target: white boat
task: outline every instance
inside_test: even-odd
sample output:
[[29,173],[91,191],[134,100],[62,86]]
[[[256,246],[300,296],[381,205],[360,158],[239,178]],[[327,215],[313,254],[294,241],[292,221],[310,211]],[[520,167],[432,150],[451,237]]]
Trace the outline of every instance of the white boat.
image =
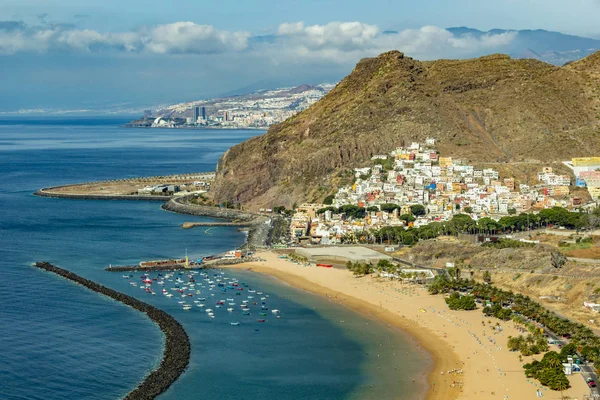
[[213,310],[211,309],[206,309],[205,311],[208,313],[212,313]]
[[279,310],[275,309],[271,311],[273,312],[271,313],[275,314],[279,314],[281,312]]
[[191,310],[192,306],[188,304],[184,304],[186,305],[183,305],[183,310]]
[[239,324],[239,322],[231,322],[230,324],[233,326],[238,326]]
[[227,308],[228,313],[229,312],[231,312],[235,309],[231,308]]

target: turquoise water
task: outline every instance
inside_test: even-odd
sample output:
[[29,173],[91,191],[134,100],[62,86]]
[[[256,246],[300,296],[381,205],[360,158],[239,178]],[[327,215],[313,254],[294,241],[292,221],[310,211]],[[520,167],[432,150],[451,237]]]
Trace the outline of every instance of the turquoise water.
[[201,219],[164,212],[156,202],[93,201],[38,198],[30,194],[40,187],[94,180],[212,170],[223,150],[258,133],[254,131],[131,130],[118,127],[125,119],[93,119],[0,121],[0,242],[0,330],[2,399],[115,399],[130,391],[160,361],[163,334],[146,318],[131,309],[29,266],[33,261],[48,261],[151,303],[174,315],[188,331],[192,344],[191,368],[160,398],[169,399],[294,399],[415,398],[417,389],[411,378],[420,376],[428,361],[402,334],[331,303],[268,278],[242,272],[227,272],[270,295],[269,305],[284,311],[281,318],[259,325],[253,320],[234,328],[226,316],[216,313],[213,321],[198,309],[183,311],[179,302],[161,295],[151,295],[129,284],[121,275],[102,271],[109,264],[131,264],[143,259],[181,257],[186,249],[192,258],[232,249],[244,242],[244,234],[226,227],[212,229],[208,235],[201,229],[181,230],[181,222]]

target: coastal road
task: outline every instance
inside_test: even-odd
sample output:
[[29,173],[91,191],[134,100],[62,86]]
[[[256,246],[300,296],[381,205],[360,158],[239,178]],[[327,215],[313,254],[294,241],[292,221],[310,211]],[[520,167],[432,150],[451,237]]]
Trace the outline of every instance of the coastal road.
[[[580,365],[582,378],[587,382],[587,379],[590,378],[598,384],[598,376],[595,371],[593,364],[589,363],[585,363]],[[546,328],[544,328],[545,332],[549,338],[553,340],[555,344],[560,345],[561,347],[569,343],[569,340],[559,336],[552,332]],[[600,399],[600,387],[597,386],[596,388],[590,388],[590,393],[591,399]],[[535,323],[534,321],[530,320],[528,321]]]

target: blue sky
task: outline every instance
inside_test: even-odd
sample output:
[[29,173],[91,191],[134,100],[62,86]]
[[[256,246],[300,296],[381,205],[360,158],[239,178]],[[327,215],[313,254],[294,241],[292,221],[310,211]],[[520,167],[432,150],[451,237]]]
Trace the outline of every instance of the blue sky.
[[[544,29],[591,37],[599,37],[600,0],[499,0],[409,1],[371,0],[367,1],[267,0],[160,1],[124,0],[3,0],[0,15],[0,55],[3,94],[0,98],[0,113],[26,109],[92,109],[139,107],[197,99],[229,92],[248,85],[260,86],[287,85],[337,80],[347,74],[359,59],[392,49],[399,49],[416,58],[465,57],[495,52],[515,38],[509,34],[466,39],[454,37],[443,29],[454,26],[468,26],[486,31],[493,28],[526,29]],[[397,30],[398,34],[386,35],[385,30]]]

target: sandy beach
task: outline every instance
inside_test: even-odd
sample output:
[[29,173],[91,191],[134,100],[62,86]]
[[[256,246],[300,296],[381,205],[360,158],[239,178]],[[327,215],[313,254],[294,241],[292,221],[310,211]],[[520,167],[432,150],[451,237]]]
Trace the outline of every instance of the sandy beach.
[[[257,255],[267,261],[243,263],[228,267],[249,270],[274,277],[294,286],[326,297],[331,300],[404,330],[418,342],[432,357],[434,365],[427,377],[428,389],[427,400],[476,399],[535,399],[540,397],[535,393],[539,389],[545,399],[561,399],[561,393],[552,391],[525,377],[522,364],[531,360],[526,358],[519,362],[519,354],[511,352],[506,348],[507,338],[521,334],[512,323],[485,317],[481,311],[450,311],[441,295],[429,295],[424,287],[373,277],[355,278],[350,271],[335,268],[305,267],[280,258],[275,253],[266,251]],[[590,392],[580,375],[569,376],[571,388],[563,393],[571,399],[581,399]]]

